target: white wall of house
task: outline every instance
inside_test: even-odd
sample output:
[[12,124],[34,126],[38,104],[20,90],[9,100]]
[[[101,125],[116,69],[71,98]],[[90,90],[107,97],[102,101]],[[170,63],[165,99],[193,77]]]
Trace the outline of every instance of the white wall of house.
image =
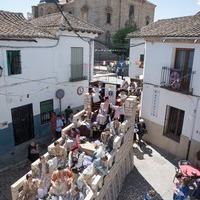
[[[64,111],[69,105],[73,108],[78,108],[84,104],[84,94],[88,89],[88,80],[73,82],[69,82],[71,75],[71,47],[83,47],[83,64],[84,62],[83,76],[87,76],[89,79],[89,74],[93,75],[93,52],[94,46],[91,42],[91,49],[87,41],[84,41],[72,33],[67,34],[66,32],[60,35],[58,40],[52,39],[36,39],[37,42],[13,41],[0,41],[0,64],[3,68],[3,75],[0,79],[0,128],[1,138],[0,147],[1,153],[5,153],[14,149],[14,140],[12,124],[12,116],[11,109],[23,106],[29,104],[33,104],[33,112],[35,137],[39,138],[46,135],[50,131],[48,123],[41,125],[40,122],[40,102],[53,99],[54,110],[58,112],[60,111],[60,101],[56,97],[56,91],[59,89],[64,89],[65,95],[61,100],[61,111]],[[22,74],[8,75],[6,51],[8,50],[20,50],[21,60],[21,66]],[[84,93],[80,95],[76,91],[81,85],[84,89]],[[82,36],[89,38],[94,38],[96,35],[89,34],[85,34]],[[6,122],[6,126],[2,125]]]
[[135,63],[140,60],[140,54],[145,54],[145,47],[144,40],[138,39],[135,40],[131,39],[130,42],[130,46],[129,63],[130,61],[129,70],[129,77],[132,78],[137,78],[135,77],[139,76],[143,74],[143,68],[139,68],[137,64]]
[[[77,88],[82,85],[87,91],[88,87],[88,81],[70,82],[68,81],[71,76],[71,47],[84,47],[84,75],[88,77],[89,73],[89,47],[88,43],[83,41],[77,37],[71,37],[61,36],[59,41],[55,40],[41,39],[37,39],[37,43],[29,42],[1,42],[2,48],[0,45],[0,66],[4,67],[3,73],[3,77],[0,78],[0,82],[1,102],[0,106],[1,111],[5,111],[5,115],[0,115],[0,123],[5,120],[11,123],[10,109],[16,107],[30,103],[34,103],[34,114],[40,114],[39,102],[42,101],[54,98],[54,107],[56,110],[59,106],[59,101],[55,96],[55,91],[62,88],[65,92],[65,96],[61,101],[63,110],[69,105],[72,107],[77,107],[83,104],[83,95],[77,95]],[[6,50],[20,50],[21,57],[22,74],[8,76],[6,54]],[[27,94],[29,94],[29,98],[27,98]]]
[[[142,117],[162,126],[164,126],[165,119],[166,107],[168,105],[175,108],[185,111],[184,120],[182,131],[182,135],[185,135],[186,137],[190,137],[194,119],[193,116],[194,110],[196,107],[196,97],[191,97],[176,92],[172,92],[168,90],[160,88],[150,85],[144,84],[143,89],[142,104],[141,115]],[[200,136],[199,132],[200,128],[200,123],[199,125],[198,121],[200,114],[199,109],[200,111],[200,102],[197,110],[197,114],[195,122],[193,138],[194,139],[200,142]],[[154,100],[153,94],[154,90],[159,91],[159,97],[156,102],[156,104],[154,104]],[[155,117],[153,114],[153,106],[156,106],[157,110],[157,114]]]
[[145,62],[144,78],[144,82],[153,84],[158,85],[160,85],[161,70],[163,66],[172,67],[174,66],[175,54],[176,48],[188,48],[195,49],[193,64],[193,68],[192,70],[196,72],[196,73],[193,78],[193,90],[194,88],[193,94],[196,95],[200,95],[200,88],[198,87],[200,83],[200,79],[198,79],[200,73],[198,65],[199,67],[199,62],[198,62],[200,54],[200,48],[199,44],[190,44],[170,43],[146,43]]
[[[159,43],[146,43],[145,66],[144,75],[144,79],[141,114],[143,117],[163,126],[164,126],[165,115],[166,109],[166,105],[168,105],[185,111],[184,123],[183,125],[182,134],[188,137],[190,137],[193,124],[193,116],[194,110],[197,105],[197,97],[193,96],[185,95],[181,93],[175,92],[160,88],[160,84],[161,72],[162,66],[173,67],[175,56],[175,52],[176,48],[193,48],[195,49],[193,65],[193,71],[196,71],[193,81],[194,95],[200,96],[199,86],[200,84],[200,79],[197,79],[200,75],[198,60],[200,52],[200,48],[198,44]],[[193,139],[200,141],[199,129],[200,125],[196,121],[194,129]],[[155,105],[152,101],[155,101],[153,94],[154,89],[155,90],[159,91],[159,97]],[[152,113],[153,106],[157,106],[157,116],[153,116]],[[197,108],[197,114],[196,119],[198,119],[200,112],[200,102]]]

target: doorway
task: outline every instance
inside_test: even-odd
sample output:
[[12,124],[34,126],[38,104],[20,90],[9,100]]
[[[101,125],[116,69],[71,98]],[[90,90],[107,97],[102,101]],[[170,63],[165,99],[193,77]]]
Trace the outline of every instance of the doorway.
[[12,119],[13,124],[13,128],[14,136],[15,146],[19,145],[25,142],[34,138],[34,132],[33,113],[33,108],[32,104],[28,104],[23,106],[11,109]]

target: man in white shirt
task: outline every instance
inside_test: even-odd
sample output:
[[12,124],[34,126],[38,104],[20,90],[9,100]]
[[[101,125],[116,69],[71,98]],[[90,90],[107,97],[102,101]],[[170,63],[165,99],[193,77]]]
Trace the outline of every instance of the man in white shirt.
[[63,122],[60,115],[57,115],[56,126],[56,138],[60,138],[61,136],[62,126],[63,128]]

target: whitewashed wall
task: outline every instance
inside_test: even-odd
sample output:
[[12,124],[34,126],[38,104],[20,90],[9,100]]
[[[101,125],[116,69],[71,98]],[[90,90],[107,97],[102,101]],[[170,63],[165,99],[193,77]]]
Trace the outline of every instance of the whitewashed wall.
[[143,68],[139,68],[136,64],[137,63],[135,62],[140,60],[140,54],[145,54],[145,47],[144,40],[138,40],[140,39],[136,40],[138,39],[135,40],[131,39],[130,42],[130,47],[129,60],[130,64],[129,69],[129,77],[132,78],[136,78],[134,77],[139,76],[143,74]]
[[[190,138],[192,134],[193,139],[200,142],[200,125],[198,122],[200,119],[200,102],[197,104],[198,97],[186,95],[179,93],[160,88],[160,84],[161,72],[162,66],[173,67],[175,56],[175,52],[176,48],[194,48],[195,50],[193,65],[193,71],[197,71],[193,78],[194,95],[200,96],[200,79],[197,78],[200,76],[199,66],[200,48],[198,44],[184,44],[150,43],[146,43],[145,64],[144,77],[142,99],[142,106],[141,113],[142,117],[162,126],[164,126],[166,107],[168,105],[185,111],[184,123],[183,125],[182,134]],[[158,92],[159,96],[156,101],[154,112],[154,116],[152,110],[153,108],[153,101],[155,100],[153,94],[156,90]],[[191,132],[193,124],[193,120],[195,120],[194,130],[193,135]],[[196,118],[194,118],[194,112],[195,108],[197,111]]]
[[[63,89],[65,92],[65,96],[61,101],[63,110],[69,105],[72,107],[77,107],[83,105],[84,100],[83,95],[77,95],[77,88],[82,85],[87,92],[88,86],[88,81],[70,82],[68,81],[71,76],[71,47],[84,47],[84,76],[89,76],[89,44],[77,37],[73,37],[72,33],[70,37],[60,35],[59,40],[37,39],[37,43],[33,42],[9,42],[1,41],[0,46],[0,66],[4,67],[3,73],[3,77],[0,78],[0,111],[5,114],[0,116],[0,123],[4,121],[11,122],[11,108],[17,107],[31,103],[33,103],[33,109],[34,115],[40,114],[40,102],[54,98],[54,109],[59,109],[59,101],[55,96],[56,89]],[[22,74],[8,76],[7,67],[6,50],[20,50],[21,54],[21,58]],[[93,58],[93,49],[92,54],[91,58]],[[27,94],[29,94],[29,98],[27,98]]]
[[149,83],[155,84],[156,85],[160,85],[160,81],[161,73],[162,66],[173,67],[175,58],[175,54],[176,48],[194,48],[195,50],[193,64],[193,71],[197,71],[193,78],[193,87],[194,89],[193,94],[198,95],[200,95],[200,87],[198,87],[200,84],[200,79],[197,78],[200,76],[199,66],[200,48],[199,44],[188,44],[168,43],[146,43],[145,62],[144,78],[144,82]]

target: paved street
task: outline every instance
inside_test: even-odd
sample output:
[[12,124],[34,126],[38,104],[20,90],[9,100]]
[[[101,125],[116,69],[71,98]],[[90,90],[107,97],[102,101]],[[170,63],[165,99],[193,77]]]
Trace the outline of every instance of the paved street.
[[134,162],[135,166],[131,173],[127,177],[124,184],[121,192],[119,196],[118,195],[118,200],[143,200],[144,194],[150,189],[154,189],[156,192],[156,199],[159,200],[163,199],[164,200],[172,200],[172,196],[173,190],[174,185],[172,181],[174,176],[175,170],[175,166],[180,159],[162,150],[157,147],[150,145],[143,146],[140,148],[136,143],[133,145],[134,157]]

